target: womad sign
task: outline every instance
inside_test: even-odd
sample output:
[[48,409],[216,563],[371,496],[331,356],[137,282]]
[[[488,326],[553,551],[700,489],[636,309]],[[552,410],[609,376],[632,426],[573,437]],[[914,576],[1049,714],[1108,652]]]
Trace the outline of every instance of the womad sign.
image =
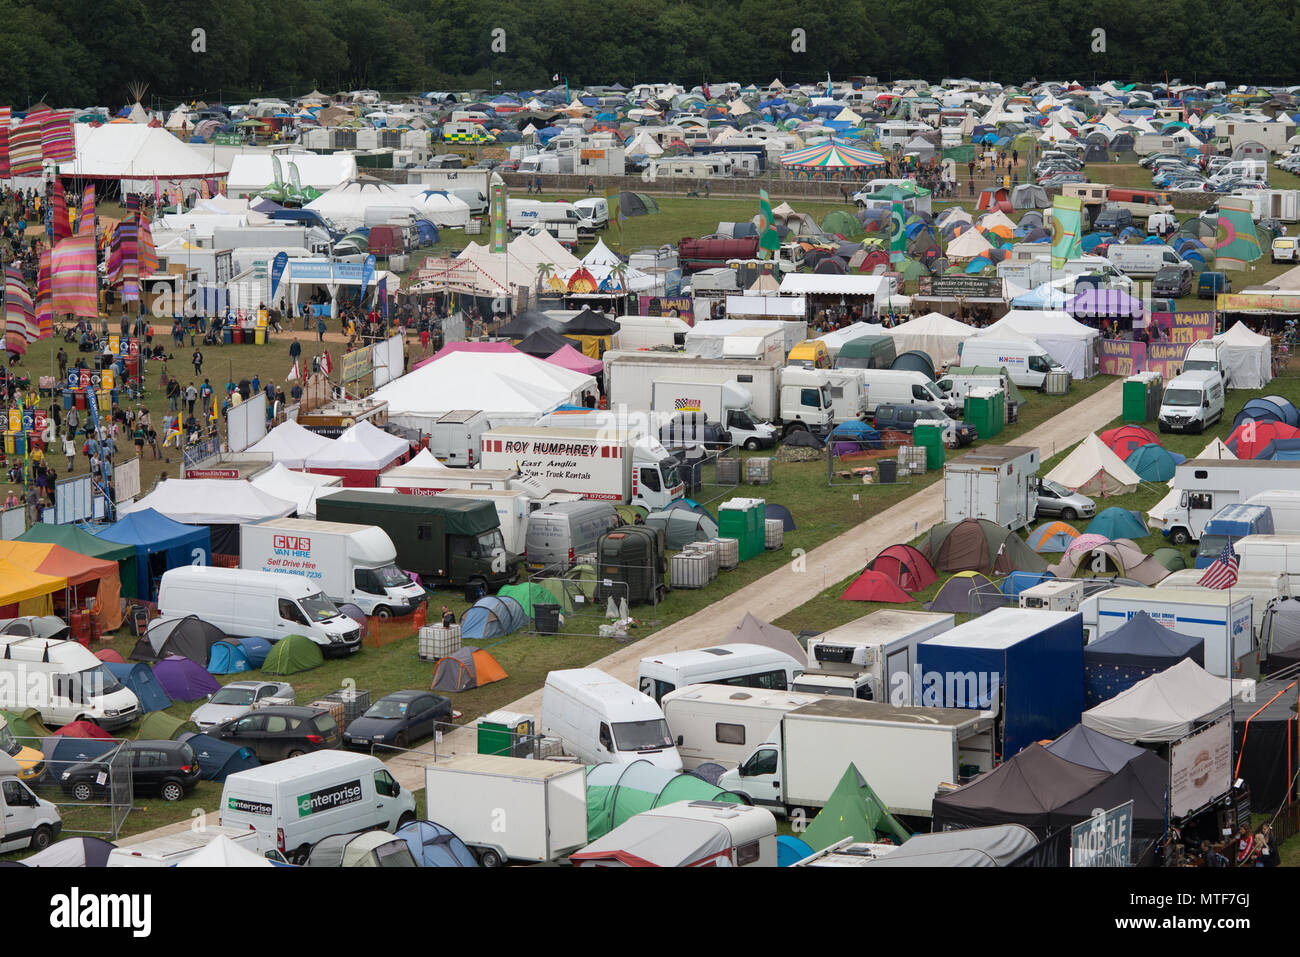
[[1100,340],[1100,374],[1126,376],[1145,371],[1158,372],[1167,380],[1180,373],[1187,347],[1194,342],[1213,337],[1215,330],[1215,313],[1206,311],[1180,313],[1160,312],[1152,313],[1148,328],[1154,327],[1159,330],[1159,339],[1148,343],[1131,340]]
[[1147,344],[1140,341],[1101,339],[1100,344],[1099,372],[1104,375],[1128,376],[1147,369]]
[[640,309],[642,315],[656,317],[671,317],[680,318],[691,324],[693,317],[693,301],[691,297],[662,297],[640,296]]
[[1162,341],[1185,347],[1198,340],[1210,338],[1215,334],[1215,312],[1205,311],[1194,311],[1190,312],[1152,312],[1149,325],[1153,325],[1159,328]]

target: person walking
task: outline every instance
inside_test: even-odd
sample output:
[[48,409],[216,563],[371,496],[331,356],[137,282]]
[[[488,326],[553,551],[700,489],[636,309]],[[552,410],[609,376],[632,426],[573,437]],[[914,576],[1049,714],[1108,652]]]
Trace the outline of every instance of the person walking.
[[193,419],[195,406],[198,396],[198,392],[192,381],[187,387],[185,391],[185,399],[188,415]]
[[66,471],[72,472],[75,466],[76,446],[70,430],[62,439],[62,448],[67,461]]
[[192,357],[192,361],[195,371],[196,376],[201,375],[202,366],[203,364],[203,354],[197,347]]
[[297,337],[295,336],[289,348],[289,355],[291,359],[291,364],[297,362],[301,353],[301,345]]
[[318,317],[316,327],[318,335],[318,342],[323,343],[323,337],[326,331],[326,323],[323,317]]

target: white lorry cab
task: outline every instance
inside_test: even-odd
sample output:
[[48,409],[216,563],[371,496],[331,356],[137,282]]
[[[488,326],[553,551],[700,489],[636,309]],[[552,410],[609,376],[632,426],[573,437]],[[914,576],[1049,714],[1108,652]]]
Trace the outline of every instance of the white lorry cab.
[[1218,371],[1207,369],[1202,371],[1184,372],[1170,380],[1165,387],[1158,415],[1158,427],[1160,432],[1189,432],[1200,433],[1221,419],[1224,413],[1225,392],[1223,381]]
[[0,635],[0,708],[20,712],[33,707],[46,725],[61,726],[77,721],[88,721],[110,731],[126,726],[142,715],[139,699],[118,680],[90,650],[76,641],[49,639],[30,636]]
[[38,797],[18,776],[20,769],[16,761],[7,754],[0,753],[0,853],[30,848],[38,851],[47,847],[59,834],[62,824],[58,809],[54,804]]
[[262,833],[274,848],[296,863],[303,863],[312,845],[330,835],[381,828],[390,832],[416,818],[413,792],[401,787],[377,756],[333,750],[322,750],[231,774],[225,780],[219,811],[219,824]]
[[585,668],[553,671],[548,674],[542,695],[542,731],[560,739],[566,751],[588,764],[629,764],[642,760],[671,771],[681,771],[682,763],[659,705],[650,697],[598,669]]
[[355,604],[364,614],[384,618],[410,614],[425,603],[425,591],[396,566],[396,549],[387,533],[375,526],[286,518],[241,527],[240,563],[243,569],[297,576],[316,586],[331,600]]
[[762,645],[743,643],[729,643],[701,649],[668,653],[642,658],[638,668],[638,689],[659,703],[666,693],[688,685],[713,684],[774,690],[787,689],[803,670],[803,663],[787,654]]
[[184,566],[164,572],[159,589],[158,610],[165,616],[195,615],[234,637],[260,637],[275,642],[289,635],[301,634],[320,646],[324,655],[342,656],[360,650],[362,638],[359,626],[339,610],[318,585],[297,576],[270,572],[200,566]]

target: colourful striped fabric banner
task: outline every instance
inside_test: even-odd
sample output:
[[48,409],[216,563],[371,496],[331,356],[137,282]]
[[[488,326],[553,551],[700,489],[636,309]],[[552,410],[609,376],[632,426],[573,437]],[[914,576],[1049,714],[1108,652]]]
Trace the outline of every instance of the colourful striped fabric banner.
[[70,222],[65,190],[61,181],[56,178],[51,191],[52,217],[52,225],[53,237],[55,241],[66,238],[72,235],[73,230]]
[[40,256],[40,265],[38,274],[36,312],[39,334],[39,338],[51,338],[54,334],[53,323],[51,268],[51,253],[49,248],[42,248]]
[[8,267],[5,271],[5,348],[10,352],[25,355],[27,351],[27,345],[37,337],[37,329],[32,310],[31,299],[20,271],[14,267]]
[[98,318],[98,283],[96,253],[93,236],[75,236],[58,242],[54,247],[51,262],[52,296],[52,311],[56,314],[68,314],[90,318]]
[[77,229],[78,233],[88,233],[93,235],[95,214],[95,185],[89,184],[83,194],[80,206],[80,212]]
[[29,118],[21,122],[10,130],[9,145],[10,172],[13,177],[41,175],[42,167],[41,138],[41,122],[39,118],[33,119]]
[[9,132],[12,116],[12,111],[10,107],[0,107],[0,180],[10,177],[9,148]]
[[149,223],[147,219],[141,216],[139,228],[137,257],[139,266],[139,275],[141,279],[147,278],[159,271],[159,262]]
[[71,162],[75,160],[75,144],[72,126],[73,110],[55,110],[41,115],[41,128],[42,150],[44,160],[58,162]]

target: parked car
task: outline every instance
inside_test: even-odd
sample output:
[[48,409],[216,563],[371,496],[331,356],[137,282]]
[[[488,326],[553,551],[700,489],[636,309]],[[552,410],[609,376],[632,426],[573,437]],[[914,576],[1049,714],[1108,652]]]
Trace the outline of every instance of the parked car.
[[917,420],[937,420],[945,423],[945,437],[950,448],[969,445],[977,436],[977,429],[967,423],[950,418],[939,405],[924,404],[904,405],[885,403],[876,407],[874,425],[877,430],[890,429],[903,432],[912,432]]
[[349,724],[343,734],[343,746],[350,749],[372,749],[377,746],[407,749],[412,742],[431,736],[438,730],[450,730],[453,709],[449,698],[426,691],[404,690],[387,695],[376,702],[364,713]]
[[1159,270],[1153,278],[1152,291],[1154,295],[1177,299],[1191,294],[1193,285],[1192,272],[1191,268],[1166,267]]
[[1289,262],[1294,262],[1299,258],[1297,250],[1300,246],[1300,240],[1294,237],[1279,236],[1272,241],[1271,248],[1271,259],[1272,263]]
[[1040,517],[1053,516],[1067,522],[1071,522],[1081,517],[1092,517],[1096,510],[1095,502],[1090,498],[1048,479],[1040,479],[1038,489],[1036,515]]
[[267,763],[320,750],[339,748],[341,741],[340,730],[332,715],[327,710],[300,706],[273,706],[260,709],[213,727],[206,732],[212,736],[252,750],[260,762]]
[[1058,172],[1038,179],[1038,185],[1045,187],[1061,186],[1068,183],[1079,183],[1088,181],[1084,173],[1078,172]]
[[[128,756],[133,793],[155,793],[170,802],[181,800],[200,780],[200,765],[190,745],[182,741],[160,740],[139,740],[123,743],[123,755]],[[106,755],[103,759],[76,763],[61,773],[60,784],[64,792],[78,801],[87,801],[102,797],[107,793],[109,764]]]
[[1214,298],[1218,293],[1231,293],[1231,279],[1226,273],[1207,270],[1199,274],[1197,285],[1197,292],[1198,298],[1208,299]]
[[1117,234],[1117,233],[1133,224],[1132,214],[1129,210],[1109,205],[1101,209],[1093,223],[1093,228]]
[[251,710],[254,704],[267,698],[286,698],[293,702],[296,696],[292,686],[284,682],[247,680],[231,682],[209,697],[207,702],[191,713],[191,719],[199,729],[203,730],[241,716]]
[[1148,169],[1153,168],[1154,165],[1160,161],[1169,159],[1180,160],[1181,158],[1179,154],[1167,152],[1160,152],[1150,154],[1139,160],[1139,167]]

